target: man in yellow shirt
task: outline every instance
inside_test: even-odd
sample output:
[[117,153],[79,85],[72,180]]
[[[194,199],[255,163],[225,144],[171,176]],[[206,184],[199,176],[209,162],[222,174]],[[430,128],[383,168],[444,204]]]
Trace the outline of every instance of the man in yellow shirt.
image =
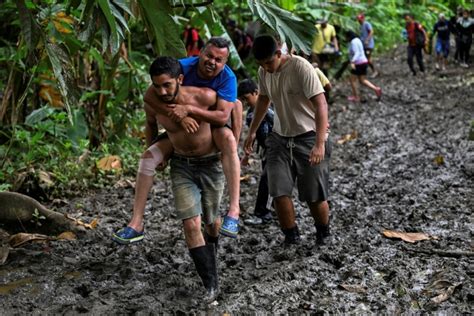
[[318,63],[322,71],[327,75],[327,70],[329,66],[329,56],[335,54],[339,54],[339,46],[337,41],[335,28],[325,20],[321,20],[320,23],[316,24],[317,33],[314,39],[312,49],[312,61]]

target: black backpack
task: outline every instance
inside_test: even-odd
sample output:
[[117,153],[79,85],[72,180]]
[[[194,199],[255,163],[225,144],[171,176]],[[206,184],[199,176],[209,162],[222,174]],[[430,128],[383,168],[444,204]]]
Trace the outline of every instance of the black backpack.
[[420,25],[422,27],[419,23],[415,23],[415,40],[416,46],[420,47],[424,47],[426,39],[425,36],[425,34],[421,31],[419,29]]

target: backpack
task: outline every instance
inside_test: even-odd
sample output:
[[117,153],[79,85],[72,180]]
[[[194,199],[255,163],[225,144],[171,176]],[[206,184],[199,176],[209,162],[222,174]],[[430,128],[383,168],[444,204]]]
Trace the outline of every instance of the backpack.
[[415,22],[415,40],[416,46],[420,47],[424,47],[425,45],[426,37],[425,39],[425,34],[421,31],[419,29],[420,25],[422,27],[420,24]]

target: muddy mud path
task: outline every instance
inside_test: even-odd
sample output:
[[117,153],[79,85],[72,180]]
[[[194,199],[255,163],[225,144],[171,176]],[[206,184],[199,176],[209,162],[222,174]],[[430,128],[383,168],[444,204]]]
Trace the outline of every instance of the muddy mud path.
[[[6,263],[0,267],[0,314],[125,314],[223,312],[313,313],[322,312],[401,313],[431,311],[450,313],[473,313],[473,233],[474,141],[468,141],[470,123],[474,118],[474,67],[467,70],[451,65],[444,74],[435,73],[433,63],[425,77],[412,77],[404,60],[404,48],[398,48],[393,55],[378,60],[382,75],[372,81],[383,88],[383,98],[379,103],[369,91],[364,90],[367,102],[360,104],[348,103],[349,83],[340,81],[336,86],[334,103],[330,105],[331,136],[333,143],[331,178],[331,212],[332,238],[326,246],[314,246],[314,228],[308,211],[301,202],[296,203],[297,219],[303,239],[302,244],[292,249],[281,248],[283,237],[276,222],[264,227],[242,226],[238,240],[221,238],[219,257],[221,295],[218,305],[209,307],[199,301],[200,282],[186,248],[180,224],[173,215],[173,199],[167,179],[156,183],[146,214],[146,239],[140,244],[121,247],[111,241],[111,232],[128,222],[134,190],[129,187],[118,187],[76,198],[58,206],[57,210],[88,220],[100,217],[99,227],[74,241],[52,241],[47,244],[27,244],[12,251]],[[252,213],[259,167],[257,163],[242,172],[252,176],[242,184],[242,219]],[[437,238],[412,244],[381,236],[384,229],[425,233]],[[351,132],[357,137],[339,145],[338,140]]]

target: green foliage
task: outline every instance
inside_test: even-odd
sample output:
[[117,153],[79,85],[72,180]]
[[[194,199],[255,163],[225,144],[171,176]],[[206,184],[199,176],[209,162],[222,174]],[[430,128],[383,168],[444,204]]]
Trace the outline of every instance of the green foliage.
[[35,226],[39,227],[42,226],[41,220],[42,221],[43,221],[47,218],[45,216],[41,215],[41,213],[35,208],[34,212],[32,213],[32,217],[31,222],[35,224]]
[[316,30],[312,23],[305,21],[293,14],[280,8],[274,4],[249,0],[248,3],[250,8],[254,14],[259,16],[266,24],[279,34],[281,41],[287,43],[289,49],[294,48],[298,51],[302,51],[309,55],[311,46]]

